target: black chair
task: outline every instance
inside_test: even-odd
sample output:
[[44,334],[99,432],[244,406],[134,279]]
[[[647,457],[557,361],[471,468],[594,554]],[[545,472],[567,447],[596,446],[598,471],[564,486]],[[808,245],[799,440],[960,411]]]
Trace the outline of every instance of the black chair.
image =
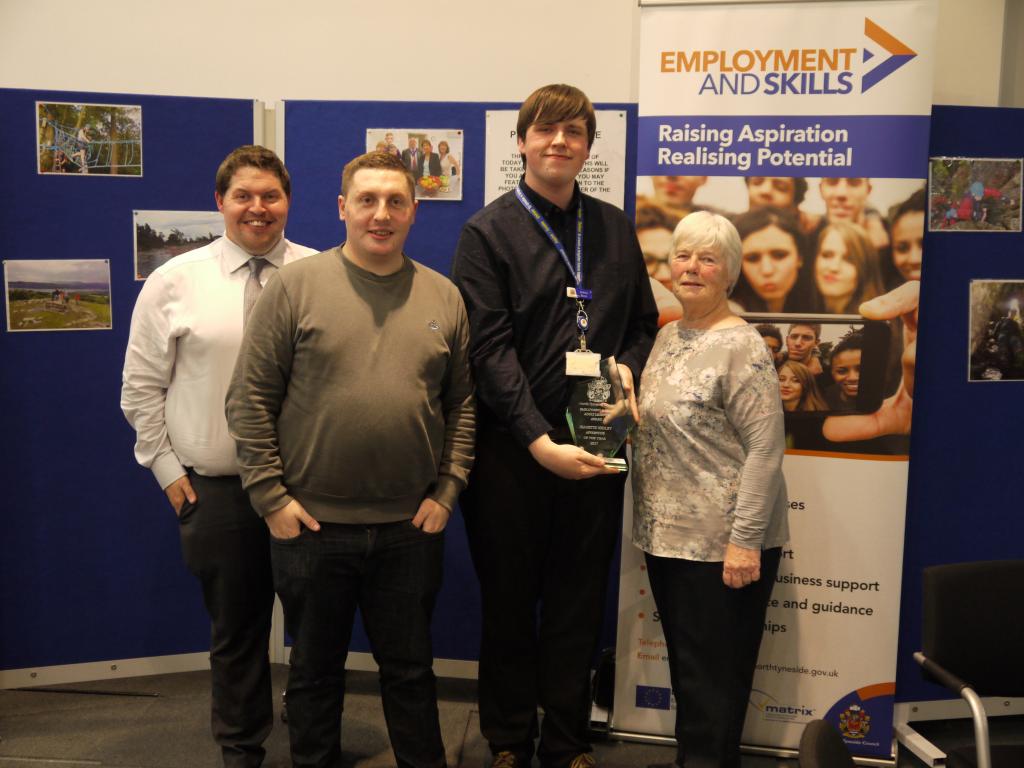
[[1024,765],[1024,744],[991,746],[989,742],[988,723],[981,696],[1024,697],[1024,611],[1024,560],[965,563],[933,566],[923,570],[923,650],[913,655],[925,672],[925,677],[960,695],[969,705],[974,726],[975,746],[953,749],[947,753],[947,768],[995,768]]
[[854,768],[855,764],[840,734],[832,724],[818,718],[808,723],[801,737],[798,750],[798,768]]

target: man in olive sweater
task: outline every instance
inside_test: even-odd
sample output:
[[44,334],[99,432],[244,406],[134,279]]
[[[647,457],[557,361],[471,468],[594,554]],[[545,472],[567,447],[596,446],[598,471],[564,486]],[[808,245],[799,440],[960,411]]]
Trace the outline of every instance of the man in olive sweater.
[[242,479],[253,505],[270,529],[274,581],[293,643],[287,693],[292,760],[295,766],[340,766],[340,725],[344,684],[344,665],[356,607],[360,610],[380,672],[382,699],[391,742],[399,766],[444,766],[445,758],[438,721],[430,632],[431,617],[442,575],[443,531],[459,492],[465,487],[473,459],[474,403],[468,356],[468,320],[460,294],[446,278],[404,256],[402,248],[415,217],[414,182],[399,158],[379,151],[355,158],[343,170],[339,212],[348,232],[344,244],[283,269],[266,286],[250,320],[227,396],[228,425],[237,443]]

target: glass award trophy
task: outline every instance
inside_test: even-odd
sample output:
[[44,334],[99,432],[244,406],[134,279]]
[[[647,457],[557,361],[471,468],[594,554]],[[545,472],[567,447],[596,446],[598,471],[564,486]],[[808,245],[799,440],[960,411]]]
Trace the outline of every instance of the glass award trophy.
[[574,385],[566,413],[566,417],[574,443],[585,450],[604,459],[606,465],[622,472],[628,471],[625,459],[616,457],[630,430],[636,423],[622,385],[614,356],[600,360],[600,376],[582,379]]

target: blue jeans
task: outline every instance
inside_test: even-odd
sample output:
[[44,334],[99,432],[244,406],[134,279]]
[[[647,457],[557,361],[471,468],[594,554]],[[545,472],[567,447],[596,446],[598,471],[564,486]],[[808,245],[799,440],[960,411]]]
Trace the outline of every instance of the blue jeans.
[[293,639],[287,694],[292,761],[296,768],[310,766],[335,768],[341,765],[340,737],[344,690],[344,669],[356,608],[360,610],[380,676],[382,702],[389,735],[398,766],[438,768],[445,765],[445,753],[440,734],[430,631],[431,619],[442,577],[443,534],[426,534],[407,521],[372,525],[322,524],[319,533],[303,528],[298,537],[286,540],[270,538],[274,583],[283,605],[287,630]]

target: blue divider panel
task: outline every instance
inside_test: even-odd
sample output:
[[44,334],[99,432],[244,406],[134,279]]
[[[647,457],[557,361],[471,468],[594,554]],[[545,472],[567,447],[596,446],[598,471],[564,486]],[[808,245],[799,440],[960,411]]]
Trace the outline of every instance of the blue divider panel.
[[[911,654],[921,645],[921,568],[934,564],[975,560],[1020,558],[1024,552],[1024,518],[1021,514],[1018,480],[1021,474],[1019,447],[1024,409],[1024,382],[968,383],[969,285],[972,279],[1024,279],[1024,237],[1021,233],[951,232],[926,233],[918,342],[897,681],[897,700],[910,701],[946,698],[944,689],[923,681]],[[929,156],[958,156],[980,158],[1020,158],[1024,153],[1024,109],[934,107]]]
[[[174,515],[149,471],[136,465],[133,455],[134,434],[119,409],[121,371],[132,309],[142,283],[134,281],[132,210],[217,210],[213,198],[215,168],[232,148],[252,141],[252,101],[0,89],[0,145],[4,149],[3,182],[0,186],[0,229],[3,233],[3,259],[110,259],[113,330],[9,333],[0,333],[0,400],[3,410],[3,531],[0,562],[0,669],[10,669],[208,650],[209,630],[197,584],[182,564]],[[144,176],[37,175],[35,101],[142,105]]]

